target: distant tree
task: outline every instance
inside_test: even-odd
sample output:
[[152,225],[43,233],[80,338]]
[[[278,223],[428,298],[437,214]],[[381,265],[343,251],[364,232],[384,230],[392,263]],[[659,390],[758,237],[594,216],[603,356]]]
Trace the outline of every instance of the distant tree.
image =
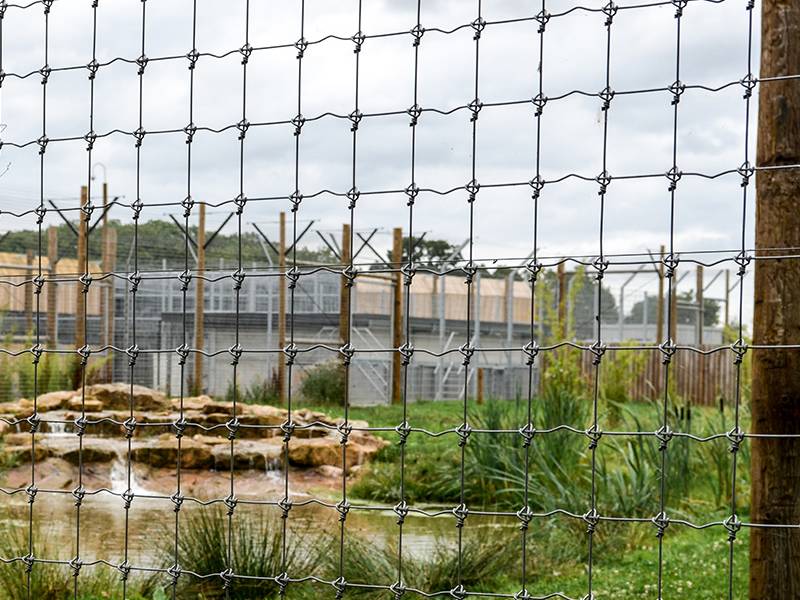
[[[704,327],[714,327],[719,323],[720,303],[716,300],[704,298]],[[643,323],[644,313],[644,298],[634,303],[629,314],[625,318],[625,323],[638,324]],[[697,311],[692,308],[678,306],[677,313],[677,324],[696,324]],[[657,296],[647,296],[647,322],[654,325],[657,321]],[[687,291],[677,294],[678,303],[695,303],[693,291]],[[665,310],[667,309],[665,298]]]
[[[451,266],[464,260],[462,252],[457,250],[457,247],[445,240],[437,239],[429,239],[413,236],[411,240],[413,262],[418,263],[429,263],[433,267]],[[402,262],[407,262],[408,258],[409,236],[404,236],[402,242]],[[392,261],[391,250],[387,254],[388,261]],[[450,259],[449,263],[444,262]]]

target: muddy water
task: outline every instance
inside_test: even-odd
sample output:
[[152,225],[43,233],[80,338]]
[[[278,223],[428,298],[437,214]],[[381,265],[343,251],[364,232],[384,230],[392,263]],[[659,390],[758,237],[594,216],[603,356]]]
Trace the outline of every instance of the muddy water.
[[[48,558],[68,561],[75,556],[79,541],[81,558],[85,562],[102,559],[117,565],[124,560],[127,534],[128,562],[138,566],[163,566],[164,560],[158,550],[173,533],[175,526],[174,504],[167,498],[149,498],[148,479],[134,476],[131,487],[136,495],[126,517],[122,498],[105,492],[85,496],[80,511],[80,527],[78,532],[78,514],[73,496],[66,490],[62,493],[38,493],[33,508],[33,519]],[[403,532],[403,548],[407,556],[423,558],[430,555],[438,544],[454,545],[457,534],[454,517],[448,514],[436,518],[412,514],[407,515]],[[302,536],[306,543],[324,542],[339,534],[338,514],[335,509],[315,504],[296,505],[316,496],[301,492],[292,498],[295,503],[289,514],[290,535]],[[390,510],[360,510],[354,507],[348,514],[346,528],[347,536],[358,536],[375,544],[395,549],[398,541],[397,516]],[[0,497],[0,519],[27,532],[30,511],[24,494]],[[234,523],[255,518],[278,518],[281,510],[274,506],[258,506],[239,504],[235,510]],[[119,494],[127,488],[125,464],[111,465],[111,489]],[[276,484],[257,496],[263,500],[278,501],[282,473],[276,471],[266,474]],[[470,515],[468,527],[474,534],[485,528],[497,528],[498,520]],[[213,508],[186,500],[179,515],[199,511],[218,511],[220,504]],[[318,499],[334,503],[340,499],[334,494],[327,493]],[[509,527],[516,526],[507,519],[504,524]],[[241,477],[239,484],[247,485]]]

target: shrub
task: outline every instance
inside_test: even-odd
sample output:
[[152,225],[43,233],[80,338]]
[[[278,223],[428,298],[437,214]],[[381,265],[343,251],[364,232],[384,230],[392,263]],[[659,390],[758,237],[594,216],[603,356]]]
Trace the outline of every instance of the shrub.
[[344,404],[345,386],[345,371],[342,365],[337,361],[330,361],[314,366],[308,370],[301,384],[301,392],[305,399],[312,403],[320,405],[340,405]]

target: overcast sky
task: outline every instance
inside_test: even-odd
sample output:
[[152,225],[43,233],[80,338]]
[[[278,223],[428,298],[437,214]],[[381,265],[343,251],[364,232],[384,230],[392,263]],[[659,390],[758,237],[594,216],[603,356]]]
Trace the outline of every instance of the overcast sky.
[[[676,25],[673,5],[618,11],[612,30],[610,80],[616,93],[609,112],[607,163],[611,176],[665,173],[672,167],[672,108],[667,91],[625,96],[621,91],[667,87],[675,81]],[[744,0],[716,2],[690,1],[682,21],[681,82],[716,87],[740,80],[747,72],[748,16]],[[745,104],[740,85],[716,93],[688,88],[679,105],[677,164],[682,171],[714,174],[740,166],[744,159]],[[737,249],[740,245],[742,194],[738,174],[711,179],[685,176],[678,184],[675,208],[675,252]],[[544,95],[553,98],[574,90],[596,93],[604,88],[606,35],[603,13],[577,10],[547,23],[543,65]],[[594,178],[602,169],[603,118],[600,99],[575,94],[546,103],[542,119],[541,174],[548,181],[573,173]],[[667,179],[663,177],[611,182],[605,204],[605,252],[642,253],[668,243],[670,204]],[[480,40],[479,99],[485,103],[531,99],[538,91],[539,38],[535,21],[488,25]],[[482,184],[526,182],[536,173],[536,121],[532,103],[482,109],[477,125],[477,180]],[[544,187],[539,208],[539,251],[542,256],[597,255],[599,246],[599,184],[571,178]],[[476,46],[469,27],[449,35],[427,30],[419,50],[419,103],[423,108],[452,109],[472,101]],[[416,182],[419,187],[446,191],[470,180],[471,134],[470,112],[462,109],[449,115],[423,113],[417,128]],[[529,186],[481,189],[475,204],[474,254],[476,258],[525,257],[532,251],[533,207]],[[366,39],[360,58],[359,108],[364,114],[405,109],[413,104],[414,52],[410,35]],[[363,119],[358,132],[357,187],[363,191],[404,189],[411,181],[411,128],[406,114]],[[303,62],[302,115],[309,119],[327,113],[350,114],[356,100],[354,42],[330,39],[308,47]],[[351,186],[352,140],[349,121],[325,116],[302,127],[299,188],[307,195],[326,189],[345,193]],[[294,118],[297,101],[296,49],[254,51],[248,66],[246,119],[253,124]],[[289,196],[294,188],[294,139],[291,125],[250,127],[245,143],[244,194],[249,197]],[[194,96],[194,124],[220,129],[242,119],[242,56],[236,52],[225,58],[202,57],[197,63]],[[192,194],[196,201],[223,202],[239,194],[238,130],[216,134],[198,131],[193,145]],[[183,128],[189,121],[189,77],[187,59],[149,62],[144,74],[143,125],[146,131]],[[144,204],[182,201],[188,191],[185,134],[145,135],[141,156],[141,197]],[[138,81],[136,65],[118,61],[97,71],[94,132],[133,131],[138,127]],[[92,13],[90,0],[55,0],[50,17],[50,68],[88,64],[92,57]],[[47,86],[47,137],[84,136],[89,129],[89,85],[87,69],[52,73]],[[26,9],[8,8],[3,24],[2,69],[8,74],[27,74],[44,64],[44,18],[41,4]],[[7,75],[0,91],[3,142],[25,143],[41,136],[42,78],[36,74],[24,79]],[[142,3],[136,0],[101,0],[97,15],[97,59],[100,64],[118,56],[134,60],[140,53]],[[186,54],[192,47],[191,0],[151,0],[147,5],[145,54],[150,58]],[[197,0],[197,50],[221,55],[245,44],[245,1]],[[45,160],[44,194],[64,206],[77,206],[78,192],[89,176],[85,141],[48,144]],[[34,144],[21,150],[5,145],[0,156],[0,209],[20,211],[39,203],[38,147]],[[415,232],[460,243],[470,233],[465,190],[446,195],[420,194],[415,209]],[[300,2],[250,2],[250,44],[255,47],[294,43],[300,36]],[[135,146],[132,136],[115,132],[96,141],[92,160],[106,165],[111,194],[131,203],[136,197]],[[358,30],[358,1],[305,0],[305,38],[311,42],[332,34],[348,38]],[[389,247],[391,227],[407,224],[405,195],[362,196],[354,213],[357,232],[381,227],[378,246]],[[363,0],[362,31],[369,35],[410,30],[416,23],[416,1]],[[421,23],[426,28],[452,29],[477,18],[477,1],[422,0]],[[298,220],[316,219],[321,230],[336,231],[347,218],[347,199],[324,194],[302,202]],[[511,0],[484,0],[481,14],[487,22],[531,16],[541,10],[540,2]],[[278,213],[289,208],[288,200],[248,203],[244,219],[275,233]],[[564,12],[575,6],[602,7],[595,0],[547,2],[549,12]],[[655,277],[641,275],[628,290],[628,296],[655,291]],[[34,220],[0,215],[0,231],[33,226]],[[183,212],[180,207],[146,207],[142,218],[153,219]],[[223,221],[231,205],[209,211],[209,228]],[[753,196],[748,207],[747,244],[752,247]],[[130,221],[131,209],[118,207],[111,217]],[[759,23],[755,20],[754,67],[757,71]],[[706,294],[722,296],[721,278]],[[750,321],[751,289],[748,285],[745,321]],[[694,274],[683,281],[681,290],[694,288]],[[753,101],[751,125],[758,111]]]

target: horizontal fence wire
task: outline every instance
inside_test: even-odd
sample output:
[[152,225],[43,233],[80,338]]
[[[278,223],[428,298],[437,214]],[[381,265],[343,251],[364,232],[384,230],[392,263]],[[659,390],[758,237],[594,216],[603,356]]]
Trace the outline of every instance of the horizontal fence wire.
[[[729,4],[735,0],[677,0],[570,7],[561,11],[546,0],[528,17],[487,21],[480,0],[475,3],[474,20],[448,29],[423,25],[424,0],[416,0],[416,21],[405,30],[362,33],[362,0],[352,18],[353,36],[328,35],[306,40],[306,2],[299,0],[299,30],[278,45],[251,46],[250,2],[246,2],[242,46],[218,54],[197,49],[197,1],[185,16],[192,28],[191,48],[183,55],[148,56],[148,3],[142,0],[139,23],[140,55],[99,59],[97,54],[98,16],[107,3],[93,0],[91,32],[93,53],[86,64],[62,65],[50,52],[50,26],[64,0],[38,0],[24,4],[0,2],[0,87],[37,76],[41,82],[41,135],[36,139],[0,140],[0,149],[39,149],[39,203],[0,212],[7,227],[17,219],[34,216],[38,227],[38,260],[29,273],[3,277],[0,286],[32,288],[35,300],[32,348],[0,347],[0,354],[29,359],[34,366],[34,398],[31,414],[1,421],[30,431],[30,485],[0,490],[7,497],[25,497],[30,538],[27,555],[0,557],[1,562],[25,568],[29,586],[32,571],[42,565],[64,565],[73,571],[73,597],[80,598],[82,568],[100,565],[119,572],[124,598],[130,573],[161,573],[170,583],[170,594],[177,598],[179,581],[189,576],[216,581],[226,597],[236,581],[261,580],[276,583],[283,598],[297,583],[315,583],[322,597],[345,597],[349,591],[384,590],[395,598],[415,595],[424,597],[571,598],[556,590],[535,597],[531,592],[529,531],[539,521],[562,518],[583,524],[586,534],[586,600],[596,598],[597,530],[607,523],[651,523],[657,539],[658,558],[654,575],[659,599],[664,588],[664,534],[669,526],[719,530],[729,545],[726,597],[734,597],[734,543],[741,528],[800,528],[800,524],[742,521],[737,486],[738,453],[743,440],[755,438],[800,438],[800,433],[781,435],[754,434],[740,427],[744,359],[750,353],[800,349],[800,344],[779,346],[747,343],[744,328],[744,278],[756,261],[800,260],[800,248],[748,248],[746,215],[755,173],[769,169],[800,170],[800,164],[761,167],[750,162],[753,91],[774,81],[800,80],[800,73],[760,79],[754,71],[753,0],[736,1],[748,15],[747,52],[740,81],[682,83],[681,29],[694,3]],[[589,343],[563,339],[547,344],[534,322],[543,272],[567,264],[584,268],[600,283],[616,267],[649,266],[664,269],[670,298],[679,266],[687,264],[709,267],[732,266],[739,281],[735,312],[738,317],[734,342],[702,347],[667,338],[653,343],[604,343],[601,293],[594,304],[595,336]],[[44,266],[44,219],[52,211],[45,194],[49,149],[60,143],[85,141],[87,198],[93,198],[92,164],[95,144],[107,138],[127,139],[136,155],[134,200],[113,199],[107,206],[129,209],[134,228],[131,270],[107,272],[90,263],[88,239],[75,272],[54,274]],[[407,257],[414,257],[416,200],[423,195],[455,196],[468,217],[466,256],[446,264],[409,259],[380,266],[354,258],[354,235],[349,235],[346,260],[310,265],[297,253],[301,219],[308,217],[305,201],[319,197],[344,198],[351,232],[355,231],[357,211],[370,196],[397,195],[407,203]],[[369,426],[350,419],[350,385],[345,385],[343,422],[295,422],[297,390],[292,375],[299,356],[319,350],[340,360],[348,383],[358,354],[400,355],[401,419],[394,427]],[[299,342],[296,338],[297,283],[321,272],[341,277],[346,291],[342,301],[351,308],[355,283],[365,276],[388,275],[405,291],[400,346],[358,346],[350,310],[341,344]],[[242,424],[239,394],[235,391],[228,421],[210,426],[184,417],[191,356],[230,358],[232,389],[238,389],[240,359],[246,355],[276,355],[288,368],[287,420],[277,425]],[[130,297],[129,346],[87,343],[86,330],[78,348],[49,347],[40,316],[41,292],[54,284],[75,284],[85,293],[113,280],[125,286]],[[711,173],[680,170],[678,134],[681,100],[686,93],[714,94],[733,88],[742,91],[744,132],[741,164]],[[730,510],[726,518],[701,523],[667,514],[669,443],[678,438],[700,443],[727,441],[732,452]],[[662,173],[609,174],[608,123],[614,119],[614,98],[628,95],[662,95],[672,106],[672,162]],[[611,60],[618,13],[671,7],[675,24],[674,82],[663,87],[616,90]],[[664,257],[610,253],[605,250],[606,195],[617,180],[665,180],[670,207],[669,244]],[[605,438],[652,438],[660,448],[658,511],[649,517],[602,513],[598,507],[598,451]],[[741,245],[735,248],[680,253],[675,237],[675,206],[684,178],[716,179],[737,177],[741,184]],[[574,172],[545,176],[541,167],[541,128],[551,104],[576,95],[597,100],[602,116],[602,171],[596,175]],[[481,102],[481,42],[484,31],[526,21],[534,26],[538,40],[537,93],[533,98]],[[537,513],[530,508],[531,453],[541,435],[576,435],[588,444],[591,491],[585,506],[561,506]],[[598,196],[596,251],[593,255],[542,256],[538,251],[539,204],[553,186],[572,179],[592,184]],[[467,506],[466,446],[476,437],[489,434],[515,437],[524,453],[524,484],[517,511],[484,510]],[[530,287],[530,322],[523,347],[474,345],[476,275],[483,271],[519,271],[520,259]],[[569,42],[546,34],[551,23],[578,13],[594,15],[605,32],[604,89],[546,92],[551,65],[546,61],[546,48]],[[464,532],[471,516],[495,516],[518,525],[521,562],[518,592],[467,588],[463,583]],[[481,116],[494,108],[530,105],[536,125],[530,181],[483,181],[478,165]],[[470,375],[480,354],[507,353],[527,369],[526,420],[513,429],[484,429],[472,425]],[[534,234],[529,257],[480,257],[474,251],[476,210],[485,189],[514,187],[530,189]],[[360,60],[372,39],[405,37],[414,48],[412,106],[373,114],[359,110]],[[472,98],[466,103],[445,107],[419,106],[420,48],[432,36],[447,36],[469,30],[474,44]],[[533,417],[537,394],[534,372],[540,361],[563,348],[579,352],[592,403],[590,423],[537,426]],[[463,336],[438,349],[415,346],[409,300],[415,275],[461,276],[467,289]],[[633,392],[659,399],[660,424],[653,432],[604,429],[599,408],[604,360],[628,352],[646,355],[647,365]],[[456,583],[451,590],[424,590],[406,585],[407,516],[451,518],[458,534]],[[470,181],[445,189],[417,182],[417,133],[428,113],[470,120]],[[410,435],[451,440],[460,447],[457,502],[445,508],[426,508],[407,501],[406,442]],[[359,189],[359,123],[394,116],[409,117],[409,186],[399,189]],[[411,418],[409,377],[415,356],[456,357],[464,364],[460,424],[437,429]],[[352,499],[348,478],[348,438],[355,432],[389,433],[399,445],[400,488],[396,503],[371,503]],[[328,430],[340,437],[342,473],[339,502],[293,496],[288,453],[295,435],[304,430]],[[350,513],[395,513],[398,533],[395,580],[345,580]],[[301,192],[305,129],[325,119],[347,121],[352,132],[350,189]],[[347,115],[328,112],[304,118],[303,67],[306,56],[340,42],[353,48],[353,111]],[[328,580],[309,573],[289,572],[292,514],[306,506],[323,506],[338,517],[338,577]],[[271,506],[281,512],[281,568],[270,576],[234,572],[232,553],[238,506]],[[241,345],[240,322],[243,281],[272,277],[288,287],[287,345],[261,348]],[[249,122],[248,74],[253,54],[289,49],[296,55],[296,87],[279,91],[292,97],[297,113],[272,122]],[[235,447],[241,433],[251,428],[282,435],[282,498],[238,498],[234,466]],[[225,507],[228,569],[217,573],[198,572],[181,561],[181,525],[184,504]],[[195,73],[209,61],[237,57],[241,64],[240,121],[219,127],[194,123]],[[224,434],[230,451],[228,496],[204,500],[184,491],[181,443],[192,432]],[[280,195],[252,193],[245,164],[249,132],[264,127],[281,128],[293,139],[293,188]],[[201,136],[236,133],[239,141],[237,193],[227,198],[195,200],[192,189],[193,145]],[[168,356],[180,369],[179,410],[176,420],[135,422],[134,383],[139,358],[148,354]],[[244,263],[241,240],[249,207],[267,200],[290,209],[288,265],[251,267]],[[138,428],[158,428],[178,439],[174,494],[137,493],[132,490],[132,437]],[[233,346],[192,348],[189,285],[193,280],[229,284],[234,306]],[[163,568],[136,564],[129,557],[130,509],[144,498],[171,503],[174,511],[171,565]],[[231,211],[239,242],[233,272],[195,268],[190,250],[190,222],[200,205]],[[180,347],[146,347],[137,334],[137,297],[148,280],[180,282]],[[142,158],[153,136],[182,136],[186,143],[186,190],[181,200],[154,202],[141,196]],[[143,94],[150,65],[159,61],[186,65],[189,100],[185,125],[147,131]],[[50,354],[77,356],[81,365],[81,415],[73,421],[41,418],[37,404],[42,357]],[[95,84],[116,63],[130,64],[138,82],[138,128],[94,132]],[[115,353],[127,359],[130,399],[126,418],[87,418],[86,377],[92,360]],[[73,491],[40,487],[36,450],[42,426],[73,425],[79,443],[78,480]],[[126,491],[85,487],[84,434],[111,424],[126,438]],[[150,212],[175,207],[183,221],[182,271],[142,267],[139,262],[139,224]],[[682,368],[690,371],[678,385],[693,385],[701,404],[714,405],[721,393],[734,408],[732,429],[703,435],[672,429],[670,386]],[[120,563],[109,558],[86,559],[82,548],[85,499],[102,495],[115,497],[124,516],[124,552]],[[38,554],[32,533],[38,520],[46,518],[36,508],[43,495],[72,496],[75,508],[74,557],[63,561]],[[49,137],[48,84],[62,73],[86,71],[90,100],[85,122],[70,122],[74,135]],[[23,72],[4,71],[3,35],[22,11],[37,11],[42,18],[41,68]],[[81,207],[59,208],[87,223],[98,208],[89,201]],[[705,356],[720,364],[720,381],[709,381],[702,375]],[[677,316],[670,305],[666,311],[667,332]],[[224,101],[238,98],[234,90]]]

